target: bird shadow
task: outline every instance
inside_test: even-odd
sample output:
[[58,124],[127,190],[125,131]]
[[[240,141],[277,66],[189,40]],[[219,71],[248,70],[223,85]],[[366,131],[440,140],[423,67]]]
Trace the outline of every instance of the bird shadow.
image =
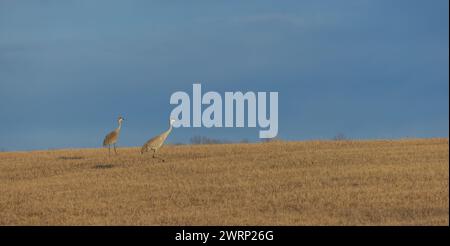
[[83,157],[79,156],[60,156],[62,157],[58,157],[58,159],[63,160],[79,160],[84,159]]
[[109,169],[114,167],[114,165],[112,164],[98,164],[93,167],[95,169]]

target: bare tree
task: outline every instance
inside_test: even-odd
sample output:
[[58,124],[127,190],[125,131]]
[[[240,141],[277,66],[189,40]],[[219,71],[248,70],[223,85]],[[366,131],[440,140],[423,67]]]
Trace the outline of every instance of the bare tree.
[[347,140],[347,137],[342,133],[338,133],[337,135],[333,137],[333,140],[338,141],[342,141]]

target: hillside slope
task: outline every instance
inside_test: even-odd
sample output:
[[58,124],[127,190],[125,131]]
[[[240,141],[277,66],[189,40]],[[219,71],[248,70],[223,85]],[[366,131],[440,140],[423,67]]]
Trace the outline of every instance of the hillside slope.
[[150,154],[141,156],[137,148],[119,149],[119,156],[108,156],[106,149],[86,149],[0,153],[0,225],[449,225],[449,150],[448,139],[422,139],[417,140],[276,142],[256,144],[195,145],[175,146],[164,146],[160,153],[167,161],[163,162],[152,159]]

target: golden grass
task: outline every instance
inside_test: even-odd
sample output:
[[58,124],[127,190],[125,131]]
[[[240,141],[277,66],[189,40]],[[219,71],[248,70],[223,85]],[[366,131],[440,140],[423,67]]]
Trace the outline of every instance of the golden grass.
[[159,154],[167,159],[164,163],[151,158],[151,154],[140,156],[138,148],[119,149],[119,155],[108,157],[106,149],[79,149],[67,150],[0,153],[0,225],[449,225],[449,150],[448,139],[424,139],[418,140],[274,142],[257,144],[193,145],[179,146],[164,146]]

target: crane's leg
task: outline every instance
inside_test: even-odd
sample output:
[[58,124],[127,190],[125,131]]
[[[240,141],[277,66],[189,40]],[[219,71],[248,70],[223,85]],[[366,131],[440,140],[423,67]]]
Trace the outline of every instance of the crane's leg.
[[113,147],[114,145],[114,150],[115,154],[117,154],[116,145],[114,142]]
[[158,150],[154,149],[153,158],[155,158],[161,160],[163,162],[164,162],[166,161],[162,158],[156,156],[157,151]]
[[108,155],[110,155],[110,145],[108,145]]
[[148,151],[146,146],[144,145],[141,149],[140,152],[142,156],[146,151]]

